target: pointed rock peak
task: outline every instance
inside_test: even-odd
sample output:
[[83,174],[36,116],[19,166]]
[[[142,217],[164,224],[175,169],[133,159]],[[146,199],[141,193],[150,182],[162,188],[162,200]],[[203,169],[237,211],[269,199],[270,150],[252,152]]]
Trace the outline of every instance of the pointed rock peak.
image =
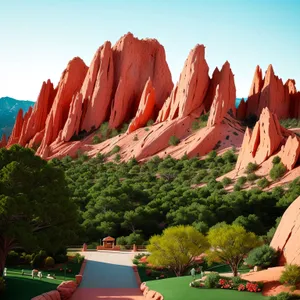
[[0,141],[0,148],[5,147],[7,143],[7,139],[5,133],[4,135],[3,133],[2,138]]
[[212,78],[213,77],[220,73],[220,71],[218,67],[216,67],[213,72],[212,74]]
[[265,75],[265,79],[271,77],[272,75],[272,78],[275,74],[272,64],[271,63],[268,67]]
[[289,94],[295,94],[297,91],[296,87],[296,83],[294,79],[288,79],[285,84],[285,85],[288,89]]

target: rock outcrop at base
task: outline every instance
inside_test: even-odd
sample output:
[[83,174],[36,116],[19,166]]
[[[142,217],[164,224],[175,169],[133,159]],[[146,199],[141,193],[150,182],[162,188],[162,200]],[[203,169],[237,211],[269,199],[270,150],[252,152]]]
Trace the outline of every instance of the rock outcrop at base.
[[268,107],[271,112],[276,114],[279,119],[296,118],[300,118],[300,96],[296,89],[294,80],[289,79],[284,85],[282,79],[275,75],[272,64],[268,66],[264,79],[262,77],[262,69],[257,65],[254,75],[247,102],[245,103],[241,103],[238,109],[238,116],[240,120],[253,115],[259,116],[264,108]]
[[300,238],[299,240],[300,232],[300,197],[298,197],[287,209],[283,215],[278,227],[271,242],[270,246],[277,250],[279,250],[281,255],[280,260],[280,264],[283,265],[286,263],[291,264],[295,264],[300,265]]
[[236,166],[237,171],[245,168],[251,162],[259,165],[265,162],[273,155],[278,155],[281,159],[282,163],[286,166],[288,170],[292,170],[299,160],[300,146],[300,139],[292,132],[284,128],[280,125],[276,114],[270,112],[269,108],[264,108],[252,132],[248,127],[246,130]]
[[0,148],[5,147],[6,147],[7,143],[7,139],[5,134],[3,134],[1,139],[0,142]]

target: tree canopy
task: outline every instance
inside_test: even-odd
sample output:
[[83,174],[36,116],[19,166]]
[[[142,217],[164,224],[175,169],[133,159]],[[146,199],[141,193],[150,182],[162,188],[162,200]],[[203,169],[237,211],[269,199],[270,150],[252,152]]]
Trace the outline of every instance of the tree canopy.
[[260,244],[259,240],[255,234],[250,232],[247,232],[242,226],[234,224],[232,225],[222,224],[222,225],[211,228],[208,233],[208,241],[211,247],[207,253],[209,262],[218,261],[228,264],[231,268],[234,276],[237,276],[239,264],[240,264],[248,252]]
[[3,269],[6,257],[8,252],[15,247],[23,247],[26,249],[34,250],[39,247],[55,252],[67,243],[74,240],[78,221],[76,205],[71,201],[64,174],[62,170],[52,166],[40,158],[34,155],[33,151],[14,144],[9,150],[5,149],[0,149],[0,258],[0,275]]
[[170,267],[177,276],[181,276],[193,262],[195,257],[198,256],[208,249],[209,245],[205,236],[201,233],[191,226],[182,226],[170,227],[163,231],[162,235],[156,235],[150,238],[147,250],[151,253],[148,259],[150,263],[157,266]]

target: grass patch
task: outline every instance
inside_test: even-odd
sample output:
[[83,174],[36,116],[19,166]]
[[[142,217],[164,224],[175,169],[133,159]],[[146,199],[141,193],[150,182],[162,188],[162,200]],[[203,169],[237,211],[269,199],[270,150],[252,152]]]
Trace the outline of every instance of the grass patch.
[[147,286],[151,289],[159,292],[163,295],[165,300],[183,300],[181,299],[196,300],[202,299],[209,300],[241,300],[239,299],[248,300],[257,300],[266,299],[261,293],[239,292],[240,291],[217,289],[192,288],[188,285],[192,280],[191,276],[185,276],[183,277],[169,278],[167,279],[148,281]]

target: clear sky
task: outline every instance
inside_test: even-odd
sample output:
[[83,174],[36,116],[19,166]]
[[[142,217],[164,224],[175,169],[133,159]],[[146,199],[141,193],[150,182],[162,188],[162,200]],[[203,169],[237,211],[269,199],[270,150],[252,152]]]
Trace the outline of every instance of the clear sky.
[[289,78],[294,78],[300,87],[300,0],[157,0],[7,0],[0,0],[0,96],[9,96],[19,99],[36,100],[43,81],[50,78],[56,85],[69,60],[78,55],[89,65],[94,54],[98,47],[108,39],[114,44],[121,36],[129,31],[139,38],[156,38],[165,47],[168,63],[172,73],[173,81],[177,82],[181,70],[190,50],[198,43],[206,45],[206,56],[210,69],[210,75],[216,66],[221,67],[226,60],[230,62],[235,78],[238,97],[247,96],[257,63],[265,70],[270,63],[274,65],[275,73],[285,81]]

